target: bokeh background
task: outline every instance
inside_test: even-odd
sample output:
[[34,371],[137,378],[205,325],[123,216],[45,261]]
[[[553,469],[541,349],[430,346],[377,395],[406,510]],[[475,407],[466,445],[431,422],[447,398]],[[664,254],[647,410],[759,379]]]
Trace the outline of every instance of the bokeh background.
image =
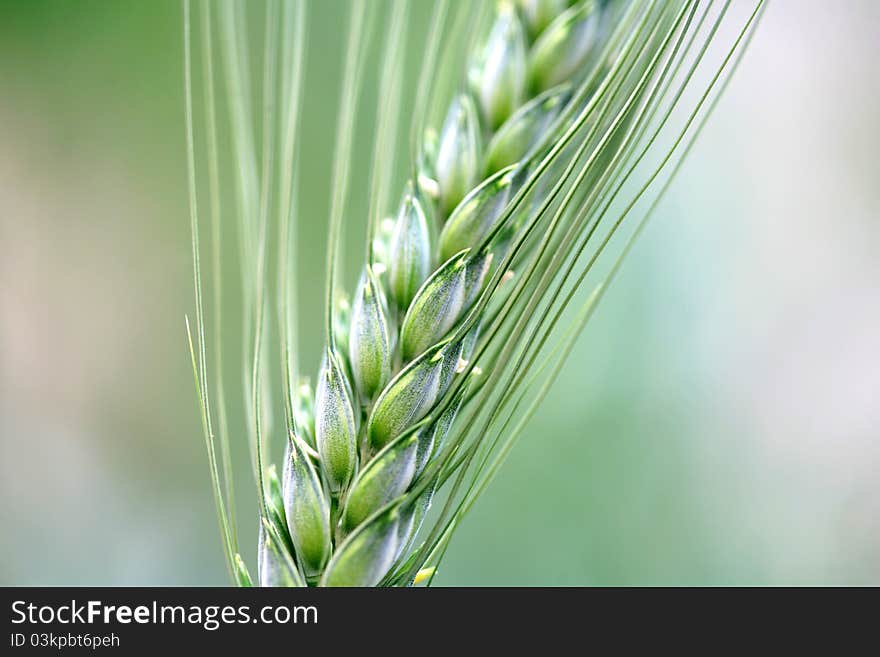
[[[588,328],[549,398],[494,483],[458,531],[437,584],[880,584],[880,123],[880,2],[774,0],[735,80],[673,187]],[[182,320],[192,309],[183,119],[181,9],[176,0],[0,0],[0,584],[222,584],[226,582]],[[326,221],[327,190],[345,6],[338,1],[313,3],[308,67],[306,205],[301,272],[319,271]],[[316,367],[319,325],[303,327],[305,362]],[[303,275],[304,304],[317,304],[320,276]],[[254,498],[241,497],[245,514]]]

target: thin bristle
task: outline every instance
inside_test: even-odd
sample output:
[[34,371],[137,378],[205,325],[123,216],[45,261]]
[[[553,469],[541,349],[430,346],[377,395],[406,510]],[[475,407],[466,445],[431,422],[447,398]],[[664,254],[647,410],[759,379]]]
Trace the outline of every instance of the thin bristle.
[[345,63],[342,86],[342,97],[337,125],[337,135],[332,182],[332,196],[330,212],[327,257],[325,317],[327,343],[330,348],[336,347],[332,319],[342,244],[341,226],[348,191],[350,164],[355,123],[356,104],[363,76],[364,56],[364,20],[367,15],[372,16],[372,12],[368,13],[365,0],[353,0],[353,9],[349,21]]
[[213,329],[215,398],[221,401],[218,405],[218,426],[226,506],[228,511],[232,547],[237,553],[238,545],[234,485],[229,439],[229,423],[226,405],[222,402],[226,397],[222,346],[223,302],[222,241],[220,181],[214,80],[211,3],[202,3],[201,22],[203,76],[205,85],[205,112],[206,144],[208,152],[208,171],[212,245],[211,274],[213,282]]
[[207,386],[207,364],[204,315],[203,314],[199,235],[198,207],[196,190],[195,167],[195,154],[193,122],[191,33],[190,10],[189,0],[185,0],[183,7],[185,76],[185,96],[187,169],[190,200],[190,214],[194,284],[196,304],[197,344],[198,354],[197,356],[188,319],[186,317],[186,330],[195,381],[201,408],[201,418],[208,456],[216,508],[226,550],[227,564],[231,574],[233,570],[233,551],[229,520],[226,511],[217,462],[209,394]]
[[398,133],[397,126],[401,103],[403,68],[403,59],[408,11],[406,0],[394,0],[389,27],[389,37],[385,44],[385,51],[382,60],[382,75],[377,97],[376,136],[372,161],[367,231],[366,236],[366,263],[372,263],[375,227],[386,207],[394,168]]

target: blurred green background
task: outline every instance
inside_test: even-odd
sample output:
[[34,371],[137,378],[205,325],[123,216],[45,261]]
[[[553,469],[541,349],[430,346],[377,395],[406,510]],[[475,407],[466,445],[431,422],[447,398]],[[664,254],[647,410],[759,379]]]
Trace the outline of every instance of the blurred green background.
[[[880,185],[880,76],[877,65],[880,4],[869,0],[841,3],[772,1],[751,50],[702,139],[584,335],[554,390],[497,479],[458,531],[437,584],[880,584]],[[0,584],[221,584],[226,583],[182,319],[192,308],[183,111],[181,7],[175,0],[0,0]],[[304,216],[300,271],[306,316],[319,317],[322,261],[345,6],[337,1],[312,3],[304,141]],[[303,325],[303,358],[310,371],[317,367],[320,321]],[[373,119],[367,111],[358,141],[369,145]],[[253,498],[242,494],[242,512],[253,517]],[[364,148],[354,176],[367,170]],[[414,2],[415,13],[429,12],[428,2]]]

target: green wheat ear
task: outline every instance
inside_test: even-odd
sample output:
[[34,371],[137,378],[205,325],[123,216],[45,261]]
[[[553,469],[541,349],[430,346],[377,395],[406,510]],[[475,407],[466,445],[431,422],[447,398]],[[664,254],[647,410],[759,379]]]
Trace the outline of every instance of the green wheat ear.
[[[241,586],[406,586],[431,581],[458,524],[493,477],[546,393],[637,236],[672,180],[745,50],[765,4],[758,0],[744,13],[724,3],[689,0],[531,0],[473,3],[438,0],[426,28],[411,19],[407,0],[351,0],[332,174],[322,363],[313,387],[299,372],[295,263],[298,246],[298,143],[308,19],[305,2],[266,0],[263,11],[262,96],[258,112],[252,105],[246,5],[228,0],[199,2],[204,122],[194,119],[191,2],[184,0],[186,123],[195,295],[195,336],[187,328],[213,487],[230,576]],[[352,156],[355,130],[375,134],[367,194],[365,261],[350,296],[343,291],[340,252],[358,213],[349,207]],[[241,556],[234,507],[231,437],[248,436],[258,496],[259,531],[256,583]],[[205,149],[210,206],[212,354],[208,354],[196,175],[197,143]],[[380,67],[375,126],[361,125],[358,104],[367,65]],[[246,424],[233,426],[224,362],[245,362],[238,394],[245,404]],[[222,305],[240,301],[243,341],[238,354],[221,339]],[[214,71],[215,32],[221,49],[229,133],[218,135]],[[405,62],[412,56],[422,60],[410,120],[402,121]],[[237,245],[241,281],[230,287],[222,277],[223,241],[227,236]],[[394,163],[404,123],[408,123],[409,160],[402,180]],[[730,43],[710,50],[727,21],[739,24]],[[381,56],[371,64],[371,40],[381,30]],[[228,208],[220,191],[227,176],[235,196]],[[270,461],[282,448],[285,453],[277,469]]]

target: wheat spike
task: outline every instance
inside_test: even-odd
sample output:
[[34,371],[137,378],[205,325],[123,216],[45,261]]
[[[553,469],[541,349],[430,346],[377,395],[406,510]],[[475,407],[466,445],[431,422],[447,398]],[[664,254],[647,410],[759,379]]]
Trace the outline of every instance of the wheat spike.
[[[348,177],[345,159],[350,145],[363,43],[358,31],[372,14],[363,1],[355,0],[348,43],[331,218],[325,350],[314,388],[295,375],[287,284],[278,300],[283,337],[286,446],[281,480],[264,462],[262,413],[263,305],[259,292],[253,296],[253,369],[249,384],[253,445],[260,503],[258,584],[349,586],[406,585],[431,579],[457,524],[492,477],[552,380],[652,208],[638,221],[609,267],[597,274],[596,262],[622,232],[625,220],[678,150],[702,124],[707,98],[755,26],[763,3],[758,1],[676,139],[654,171],[637,175],[692,79],[728,10],[688,0],[635,3],[593,0],[523,0],[479,7],[461,76],[435,126],[420,118],[436,109],[432,87],[438,53],[455,60],[442,43],[449,5],[441,1],[434,15],[414,117],[412,162],[394,216],[383,217],[392,175],[380,166],[399,108],[399,69],[408,13],[405,0],[394,1],[380,96],[366,259],[350,304],[337,287],[337,263]],[[193,358],[230,568],[239,584],[251,582],[231,534],[213,444],[205,370],[204,329],[199,309],[198,355]],[[266,215],[267,163],[260,195],[243,174],[238,195],[258,207],[261,226],[245,253],[258,273],[243,284],[261,290]],[[282,52],[282,73],[296,73],[298,81],[283,90],[285,114],[295,125],[302,50]],[[615,218],[615,205],[629,181],[643,184]],[[600,278],[585,300],[576,296],[589,275]],[[284,233],[279,268],[290,259],[291,233]],[[306,17],[287,4],[283,16],[301,26]],[[287,223],[293,202],[287,191],[282,202],[282,221]],[[425,518],[437,498],[444,503],[430,523]],[[492,9],[486,25],[478,17],[487,6]],[[571,319],[566,313],[574,300],[580,307]],[[229,42],[231,62],[241,44]],[[469,8],[459,7],[457,17],[469,17]],[[198,245],[194,249],[198,288]]]

